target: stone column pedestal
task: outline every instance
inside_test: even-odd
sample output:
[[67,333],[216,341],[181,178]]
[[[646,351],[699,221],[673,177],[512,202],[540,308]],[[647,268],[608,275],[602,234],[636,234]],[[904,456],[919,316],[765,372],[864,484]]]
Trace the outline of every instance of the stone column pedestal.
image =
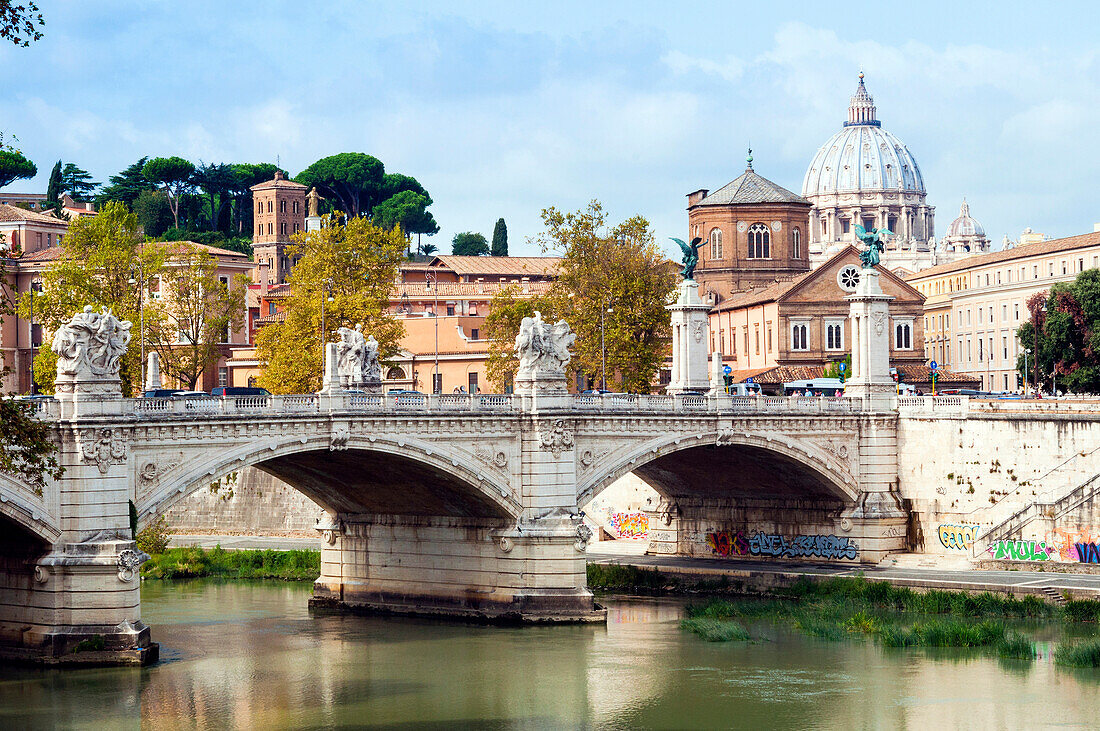
[[852,375],[845,386],[845,396],[863,399],[864,409],[868,411],[886,411],[896,409],[896,388],[890,374],[890,333],[889,302],[894,298],[882,291],[877,270],[863,268],[855,294],[845,298],[850,302],[850,311],[852,342]]
[[693,280],[685,279],[680,284],[677,302],[666,307],[671,313],[672,337],[672,379],[665,391],[671,394],[690,392],[704,393],[710,390],[710,380],[708,372],[709,323],[710,306],[701,300],[698,293],[699,285]]

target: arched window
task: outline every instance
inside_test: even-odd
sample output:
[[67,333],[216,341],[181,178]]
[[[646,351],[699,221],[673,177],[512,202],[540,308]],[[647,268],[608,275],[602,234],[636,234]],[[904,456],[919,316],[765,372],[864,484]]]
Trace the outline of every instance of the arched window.
[[767,225],[760,223],[756,223],[748,228],[749,241],[748,252],[748,258],[753,259],[765,259],[770,258],[770,231]]
[[911,349],[911,324],[907,322],[898,322],[895,328],[895,349]]
[[268,199],[267,204],[267,212],[273,212],[273,201]]
[[285,214],[286,210],[286,201],[284,201],[286,200],[280,201],[280,212]]
[[826,325],[826,349],[831,350],[841,350],[843,347],[843,322],[828,322]]
[[404,370],[400,367],[394,366],[387,371],[386,379],[391,381],[398,380],[404,380],[406,377]]
[[709,239],[710,243],[710,259],[720,259],[723,257],[722,244],[722,231],[718,227],[711,230]]
[[792,325],[791,350],[808,350],[808,325],[805,323],[796,323]]
[[792,232],[792,258],[797,259],[801,259],[801,233],[799,228],[794,228]]

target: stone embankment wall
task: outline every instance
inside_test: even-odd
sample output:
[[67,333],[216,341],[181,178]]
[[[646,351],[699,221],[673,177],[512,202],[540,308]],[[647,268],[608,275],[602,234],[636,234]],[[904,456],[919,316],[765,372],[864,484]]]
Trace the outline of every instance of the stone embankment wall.
[[318,537],[314,527],[324,512],[323,508],[289,485],[258,469],[245,468],[218,483],[217,490],[201,488],[169,510],[166,515],[169,526],[177,533],[244,535],[302,535]]
[[994,534],[975,548],[975,540],[1031,503],[1055,503],[1100,471],[1100,414],[1016,414],[972,413],[966,418],[909,414],[899,419],[899,491],[909,501],[919,523],[921,543],[916,550],[947,555],[973,555],[989,549],[991,558],[1000,553],[1033,562],[1042,551],[1048,561],[1078,562],[1075,543],[1091,544],[1100,538],[1100,515],[1086,493],[1085,501],[1058,515],[1040,516],[1018,531],[1007,531],[1004,536]]

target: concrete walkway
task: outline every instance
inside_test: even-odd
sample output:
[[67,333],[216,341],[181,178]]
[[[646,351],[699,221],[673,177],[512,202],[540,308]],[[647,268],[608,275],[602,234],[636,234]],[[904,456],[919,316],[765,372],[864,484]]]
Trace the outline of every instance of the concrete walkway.
[[[1056,592],[1069,591],[1075,596],[1100,596],[1100,574],[1085,575],[1048,572],[1011,571],[945,570],[926,568],[907,568],[732,559],[704,559],[669,556],[645,556],[645,542],[608,541],[591,544],[587,553],[589,563],[612,563],[659,569],[667,573],[700,576],[726,576],[745,579],[809,576],[850,576],[861,573],[869,579],[886,581],[897,586],[973,591],[990,590],[1017,593],[1037,593],[1043,589],[1052,589]],[[194,535],[173,535],[170,546],[197,545],[208,549],[218,545],[227,550],[262,549],[284,550],[301,549],[321,550],[321,538],[262,536]]]
[[970,591],[988,590],[1023,594],[1038,593],[1043,589],[1052,589],[1056,592],[1069,591],[1076,597],[1100,597],[1100,574],[1081,575],[1049,572],[1015,571],[944,570],[926,568],[908,568],[805,563],[782,561],[719,559],[706,559],[666,556],[626,555],[620,552],[602,551],[602,544],[595,544],[588,550],[589,563],[618,564],[658,569],[664,572],[697,576],[728,576],[732,578],[819,576],[851,576],[861,573],[869,579],[883,581],[900,586]]

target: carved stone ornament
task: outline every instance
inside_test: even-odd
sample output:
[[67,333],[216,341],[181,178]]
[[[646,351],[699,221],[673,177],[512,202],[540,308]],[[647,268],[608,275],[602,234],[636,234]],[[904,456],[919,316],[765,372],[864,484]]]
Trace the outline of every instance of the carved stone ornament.
[[502,469],[507,467],[508,462],[508,458],[505,452],[498,450],[487,449],[480,447],[474,451],[475,457],[484,463],[491,466]]
[[101,474],[106,474],[111,464],[120,464],[125,463],[127,455],[127,447],[125,442],[112,427],[98,430],[88,430],[86,438],[81,440],[81,451],[84,461],[96,463]]
[[577,540],[574,544],[574,548],[579,552],[584,552],[593,534],[591,528],[582,521],[578,525],[576,531]]
[[350,436],[350,432],[349,427],[345,424],[338,424],[334,426],[330,436],[330,443],[329,447],[330,451],[343,451],[347,449]]
[[58,355],[57,376],[64,381],[115,381],[119,379],[120,362],[131,339],[131,323],[114,317],[110,309],[104,307],[99,313],[93,312],[92,306],[85,306],[83,311],[74,315],[69,322],[61,325],[55,333],[50,349]]
[[337,344],[337,370],[341,385],[346,388],[358,388],[369,384],[376,385],[381,382],[381,368],[378,358],[378,343],[373,335],[364,338],[361,324],[353,328],[340,327],[337,332],[340,339]]
[[160,477],[170,470],[181,464],[184,460],[182,453],[179,453],[167,461],[160,464],[152,460],[147,461],[143,464],[138,471],[137,477],[139,486],[144,490],[155,487],[159,482]]
[[565,369],[571,358],[570,348],[576,337],[563,319],[551,325],[543,322],[540,311],[535,311],[534,316],[523,318],[515,340],[515,353],[520,360],[516,379],[535,379],[541,377],[565,378]]
[[125,549],[120,552],[117,560],[118,576],[119,580],[126,582],[132,582],[137,575],[137,571],[143,563],[149,559],[148,555],[142,552],[130,549]]
[[782,227],[782,222],[777,220],[771,223],[771,227],[773,231],[777,232],[781,231]]
[[502,552],[506,553],[510,553],[513,549],[515,544],[513,540],[506,536],[502,536],[499,541],[499,547]]
[[574,444],[574,436],[572,431],[563,419],[541,422],[539,429],[540,450],[551,451],[556,458],[563,452],[572,448]]
[[609,454],[609,450],[599,450],[595,451],[591,450],[585,450],[580,457],[580,463],[584,469],[589,469],[598,461]]
[[885,322],[887,316],[885,312],[872,312],[871,317],[876,335],[882,335],[885,327]]
[[737,224],[737,230],[742,233],[747,232],[748,224],[743,221],[739,221]]

